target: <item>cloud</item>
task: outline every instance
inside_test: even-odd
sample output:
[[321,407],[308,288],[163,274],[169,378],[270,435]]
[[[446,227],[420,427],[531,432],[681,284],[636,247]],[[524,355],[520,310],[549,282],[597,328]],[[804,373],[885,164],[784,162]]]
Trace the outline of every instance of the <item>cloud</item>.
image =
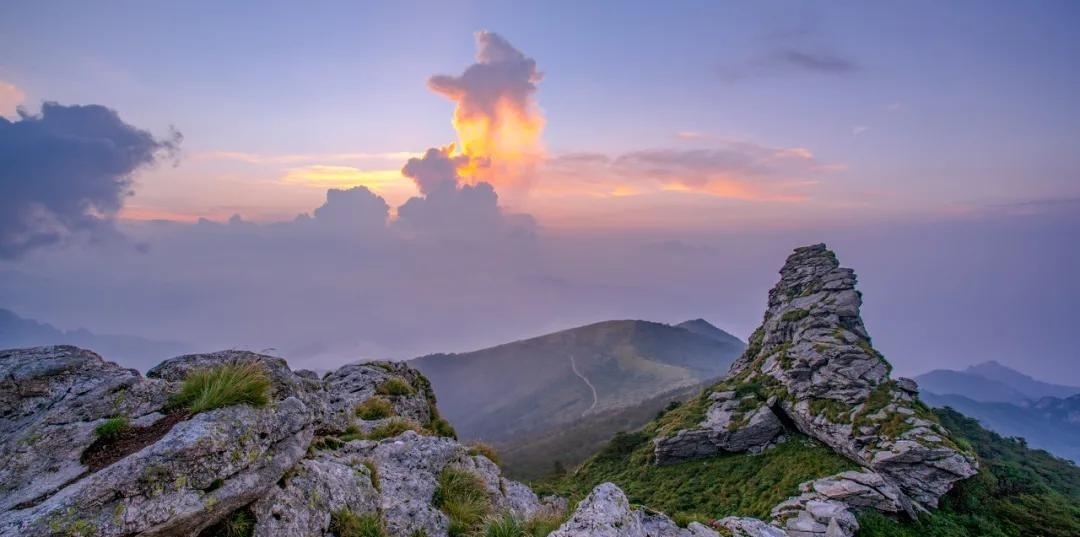
[[5,116],[12,118],[17,117],[17,108],[25,99],[25,93],[13,84],[0,80],[0,116]]
[[428,79],[428,88],[456,103],[453,122],[458,135],[460,153],[470,156],[472,166],[459,170],[462,176],[471,182],[486,181],[495,184],[520,184],[526,181],[529,171],[542,158],[543,150],[539,141],[545,123],[533,96],[542,77],[534,60],[526,56],[502,37],[492,32],[480,31],[475,34],[477,46],[476,62],[468,67],[460,76],[436,75]]
[[360,186],[347,189],[331,189],[327,191],[325,203],[313,211],[313,221],[320,225],[338,229],[348,232],[358,232],[374,230],[381,230],[385,227],[389,212],[389,205],[380,197],[367,188]]
[[228,151],[211,151],[190,155],[190,159],[196,161],[214,161],[218,160],[242,162],[249,164],[294,164],[360,161],[391,161],[396,162],[416,156],[417,153],[404,151],[375,153],[356,152],[348,153],[324,153],[268,154]]
[[852,134],[857,136],[871,129],[867,126],[858,125],[852,127],[851,130]]
[[19,110],[19,120],[12,122],[0,117],[0,190],[5,194],[0,200],[0,258],[14,258],[36,247],[57,242],[74,233],[83,232],[92,234],[111,233],[113,219],[131,193],[134,172],[154,163],[160,156],[175,153],[181,140],[180,134],[174,131],[168,138],[160,139],[123,121],[115,111],[99,105],[69,106],[48,102],[43,105],[40,115],[35,116]]
[[464,184],[458,172],[461,166],[468,161],[468,155],[451,155],[452,146],[441,148],[431,148],[420,158],[412,158],[404,165],[401,174],[414,180],[423,197],[412,197],[397,210],[399,227],[412,231],[421,231],[440,234],[454,233],[467,235],[511,232],[530,235],[534,226],[533,218],[520,215],[512,217],[503,214],[498,205],[498,197],[493,186],[489,183]]
[[776,52],[775,60],[779,63],[809,71],[830,74],[842,74],[856,71],[860,68],[853,60],[828,51],[812,51],[791,49]]
[[565,187],[577,192],[609,197],[622,197],[660,191],[697,193],[712,196],[749,201],[794,202],[806,200],[822,175],[841,168],[835,164],[823,162],[805,147],[773,148],[746,142],[726,141],[705,149],[647,149],[633,151],[614,156],[596,153],[573,153],[553,159],[549,168],[553,191]]
[[804,14],[793,24],[779,27],[758,36],[756,40],[746,45],[753,51],[745,57],[721,63],[717,70],[721,78],[730,83],[750,78],[761,78],[808,74],[831,76],[844,76],[860,71],[863,66],[855,59],[835,48],[815,17]]
[[694,141],[706,139],[710,136],[708,134],[696,131],[681,131],[676,133],[675,138],[686,141]]

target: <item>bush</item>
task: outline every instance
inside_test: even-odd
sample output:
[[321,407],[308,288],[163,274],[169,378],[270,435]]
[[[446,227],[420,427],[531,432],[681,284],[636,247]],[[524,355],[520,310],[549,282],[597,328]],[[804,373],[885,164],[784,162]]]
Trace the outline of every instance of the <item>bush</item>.
[[128,418],[124,416],[119,416],[110,418],[95,428],[95,434],[100,438],[107,441],[114,440],[130,427]]
[[493,446],[482,442],[474,442],[469,445],[469,454],[474,456],[479,455],[483,456],[487,458],[497,465],[501,463],[500,456]]
[[413,387],[404,380],[398,377],[390,377],[379,385],[376,390],[376,393],[380,395],[393,396],[399,396],[412,395],[415,391]]
[[490,502],[482,480],[475,474],[466,470],[448,466],[440,474],[432,505],[443,511],[450,519],[449,532],[450,537],[463,537],[477,529],[490,510]]
[[183,383],[179,392],[170,401],[172,407],[185,407],[193,413],[197,413],[223,407],[239,404],[249,404],[253,406],[265,406],[269,401],[270,379],[264,367],[258,362],[227,364],[189,372]]
[[385,528],[378,514],[372,514],[360,515],[346,508],[342,508],[332,513],[331,518],[330,531],[339,537],[385,537],[386,533]]
[[397,436],[406,431],[410,430],[421,433],[422,429],[417,423],[411,420],[400,418],[392,418],[385,423],[373,428],[367,436],[369,440],[380,440]]
[[355,414],[362,419],[367,420],[376,420],[390,417],[394,411],[392,404],[382,397],[375,396],[368,399],[358,405],[355,410]]

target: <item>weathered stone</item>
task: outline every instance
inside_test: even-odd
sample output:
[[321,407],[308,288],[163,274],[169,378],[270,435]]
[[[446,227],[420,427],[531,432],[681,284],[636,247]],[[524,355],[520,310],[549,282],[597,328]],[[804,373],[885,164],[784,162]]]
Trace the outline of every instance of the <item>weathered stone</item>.
[[653,439],[656,464],[665,464],[685,460],[708,457],[724,452],[761,451],[783,431],[783,425],[767,405],[762,404],[748,410],[739,410],[742,402],[726,395],[734,392],[720,392],[707,412],[705,420],[696,428],[679,431],[675,435]]
[[597,486],[581,503],[569,519],[558,529],[551,533],[549,537],[720,537],[717,532],[699,523],[691,523],[685,528],[681,528],[663,514],[642,509],[632,509],[624,493],[613,483],[604,483]]

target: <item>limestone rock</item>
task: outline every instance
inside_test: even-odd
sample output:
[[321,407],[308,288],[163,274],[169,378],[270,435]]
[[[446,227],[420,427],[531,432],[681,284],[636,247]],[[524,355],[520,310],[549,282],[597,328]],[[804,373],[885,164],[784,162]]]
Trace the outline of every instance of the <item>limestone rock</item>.
[[734,537],[787,537],[787,533],[783,530],[777,527],[754,518],[738,517],[726,517],[718,522],[719,526],[726,529]]
[[760,451],[783,432],[783,425],[766,404],[750,400],[749,409],[745,407],[747,400],[735,399],[734,392],[713,392],[711,396],[711,405],[707,411],[705,419],[696,428],[679,431],[674,435],[654,439],[654,451],[656,464],[665,464],[684,460],[708,457],[724,452]]
[[558,529],[551,533],[549,537],[719,537],[718,532],[698,523],[692,523],[686,528],[681,528],[663,514],[637,509],[632,509],[623,491],[611,483],[604,483],[597,486],[579,505],[571,517]]

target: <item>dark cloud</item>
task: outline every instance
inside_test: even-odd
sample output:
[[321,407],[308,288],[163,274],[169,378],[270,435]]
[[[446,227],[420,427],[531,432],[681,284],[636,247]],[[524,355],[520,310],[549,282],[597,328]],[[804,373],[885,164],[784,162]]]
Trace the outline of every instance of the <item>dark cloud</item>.
[[437,75],[430,78],[428,84],[432,90],[459,103],[455,115],[459,117],[479,117],[496,118],[498,114],[497,106],[502,102],[513,105],[514,109],[525,110],[530,106],[530,97],[536,90],[542,75],[537,69],[535,61],[521,53],[502,37],[492,32],[480,31],[476,35],[478,49],[475,63],[467,68],[461,76]]
[[830,52],[788,49],[780,52],[776,55],[778,60],[791,66],[800,68],[810,71],[814,71],[829,74],[843,74],[859,70],[859,65],[852,60]]
[[57,242],[75,233],[83,232],[97,235],[113,232],[112,221],[131,192],[133,173],[153,163],[161,156],[175,151],[182,137],[174,131],[169,138],[160,139],[123,121],[115,111],[99,105],[67,106],[49,102],[43,105],[40,115],[31,115],[20,109],[20,119],[13,122],[0,117],[0,219],[0,258],[15,258],[36,247]]
[[347,231],[356,232],[367,230],[378,230],[384,228],[389,214],[389,206],[384,199],[362,186],[358,186],[348,189],[331,189],[326,192],[326,203],[314,210],[313,219],[317,224],[329,226]]
[[402,169],[402,174],[414,180],[423,196],[411,198],[398,209],[398,225],[412,231],[435,232],[439,234],[456,233],[488,235],[492,232],[521,232],[523,228],[530,231],[533,225],[531,217],[510,218],[503,214],[498,204],[498,195],[490,183],[463,184],[457,170],[469,157],[450,155],[451,147],[441,149],[433,148],[428,150],[423,157],[410,159]]

